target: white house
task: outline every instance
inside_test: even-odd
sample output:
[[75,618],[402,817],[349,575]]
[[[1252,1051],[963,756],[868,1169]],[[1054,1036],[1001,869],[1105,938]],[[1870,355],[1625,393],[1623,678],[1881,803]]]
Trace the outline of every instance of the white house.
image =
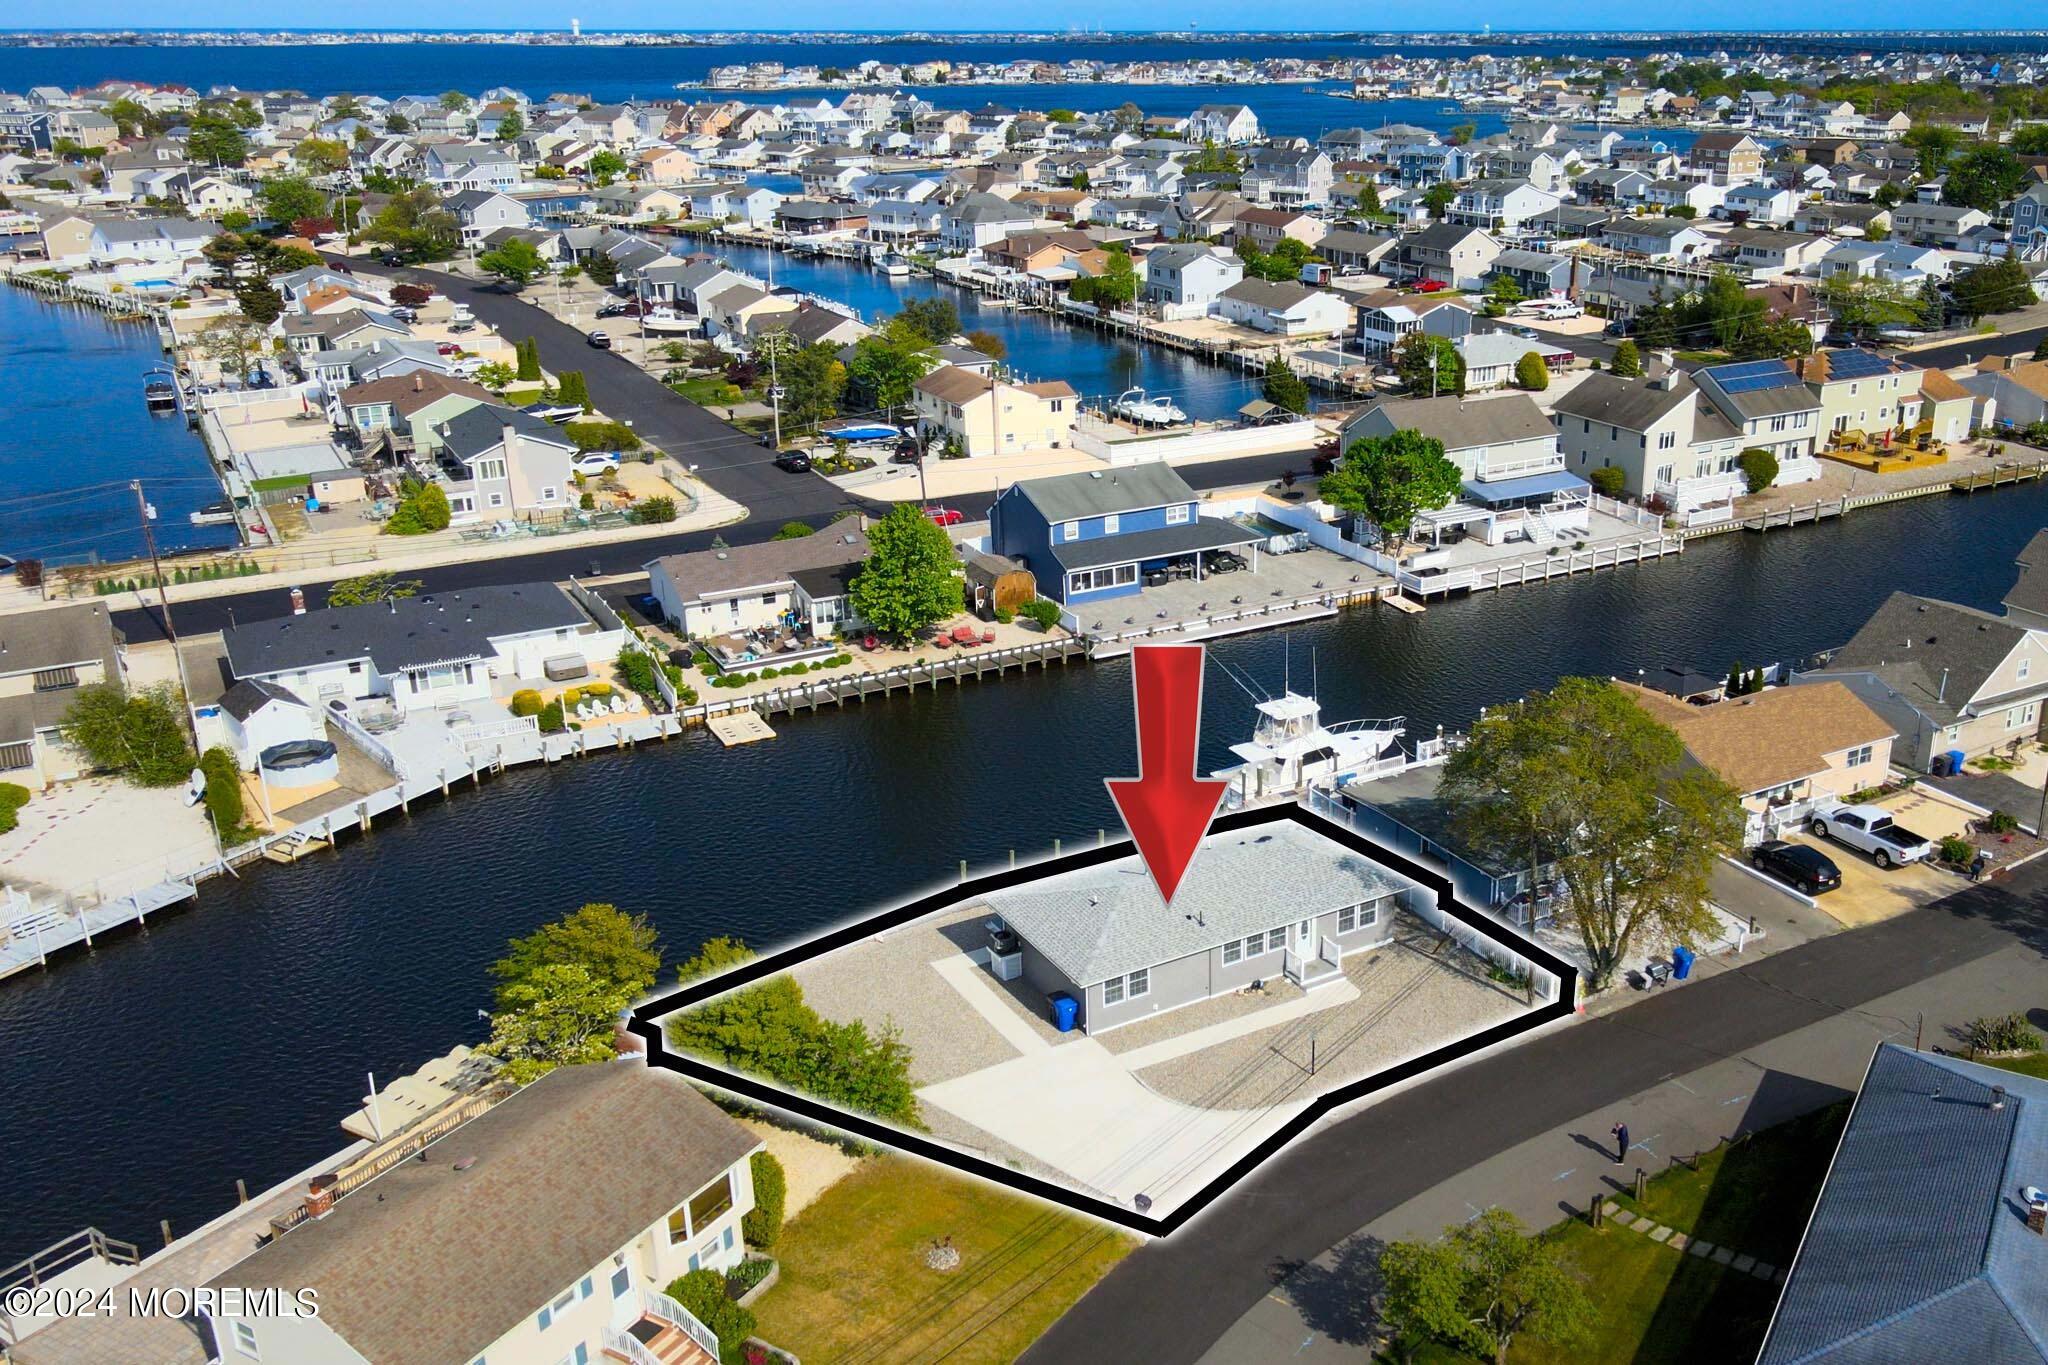
[[1189,116],[1185,133],[1191,142],[1215,142],[1221,144],[1245,143],[1257,140],[1261,131],[1257,117],[1249,107],[1241,104],[1203,104]]
[[325,725],[318,708],[282,686],[256,679],[238,681],[222,697],[219,704],[221,722],[242,770],[255,772],[262,753],[284,743],[325,739]]
[[1173,320],[1206,316],[1223,292],[1243,280],[1243,264],[1233,253],[1205,244],[1185,243],[1156,246],[1143,257],[1144,298],[1157,307],[1163,317]]
[[539,680],[571,663],[586,669],[615,659],[626,638],[623,626],[603,627],[555,583],[531,583],[436,592],[370,606],[326,609],[232,626],[222,633],[229,669],[236,681],[255,681],[281,688],[313,705],[385,699],[401,711],[489,701],[495,680]]
[[864,561],[870,548],[865,532],[843,529],[850,521],[792,540],[778,540],[664,556],[646,564],[652,596],[660,603],[664,616],[685,638],[700,640],[727,633],[772,627],[793,617],[819,638],[859,626],[859,619],[846,602],[846,583]]
[[1224,289],[1215,300],[1212,311],[1217,316],[1257,330],[1287,336],[1333,336],[1345,330],[1351,318],[1351,305],[1338,295],[1293,282],[1277,282],[1248,277]]

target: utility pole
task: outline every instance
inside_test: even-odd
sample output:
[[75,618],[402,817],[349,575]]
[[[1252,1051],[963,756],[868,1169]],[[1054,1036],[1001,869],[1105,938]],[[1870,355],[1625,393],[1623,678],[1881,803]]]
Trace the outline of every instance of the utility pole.
[[192,738],[195,755],[200,751],[200,741],[190,699],[191,693],[182,652],[171,617],[166,584],[153,532],[152,521],[155,511],[145,500],[141,480],[131,480],[131,487],[135,493],[140,523],[158,589],[161,614],[165,634],[171,646],[178,673],[183,700],[182,706],[188,731]]
[[779,381],[779,373],[777,360],[780,344],[771,344],[768,348],[771,370],[771,384],[769,388],[773,418],[775,447],[779,452],[782,442],[780,420],[780,402],[783,396]]

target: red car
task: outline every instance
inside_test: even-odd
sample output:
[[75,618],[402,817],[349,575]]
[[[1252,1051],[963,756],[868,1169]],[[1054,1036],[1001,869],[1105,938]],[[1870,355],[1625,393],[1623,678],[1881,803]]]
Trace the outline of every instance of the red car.
[[1441,291],[1449,287],[1446,282],[1433,279],[1425,279],[1417,282],[1414,286],[1415,293],[1432,293]]
[[445,342],[437,345],[437,355],[459,355],[462,349],[457,343]]
[[938,505],[926,508],[927,515],[939,526],[946,527],[958,524],[966,519],[960,510]]

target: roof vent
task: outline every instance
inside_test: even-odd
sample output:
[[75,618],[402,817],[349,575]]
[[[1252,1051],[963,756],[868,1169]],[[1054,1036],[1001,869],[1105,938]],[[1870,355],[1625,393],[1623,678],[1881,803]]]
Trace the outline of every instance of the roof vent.
[[2005,1087],[2001,1085],[1992,1086],[1989,1108],[1992,1112],[2001,1112],[2005,1109],[2007,1092]]
[[479,1158],[473,1155],[461,1157],[452,1163],[452,1169],[459,1172],[468,1170],[476,1164]]

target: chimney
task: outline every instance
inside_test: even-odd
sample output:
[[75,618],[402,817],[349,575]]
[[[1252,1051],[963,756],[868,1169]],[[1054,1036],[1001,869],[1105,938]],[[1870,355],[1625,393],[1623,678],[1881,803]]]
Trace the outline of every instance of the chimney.
[[1655,354],[1659,363],[1668,371],[1675,367],[1675,355],[1671,349],[1660,349]]
[[2026,1209],[2026,1226],[2037,1235],[2048,1235],[2048,1193],[2038,1187],[2030,1185],[2023,1188],[2021,1193]]
[[305,615],[307,609],[303,589],[296,586],[290,589],[290,599],[293,616]]
[[332,1173],[314,1177],[309,1181],[307,1197],[303,1205],[310,1220],[324,1219],[331,1210],[337,1197],[335,1187],[338,1178]]

